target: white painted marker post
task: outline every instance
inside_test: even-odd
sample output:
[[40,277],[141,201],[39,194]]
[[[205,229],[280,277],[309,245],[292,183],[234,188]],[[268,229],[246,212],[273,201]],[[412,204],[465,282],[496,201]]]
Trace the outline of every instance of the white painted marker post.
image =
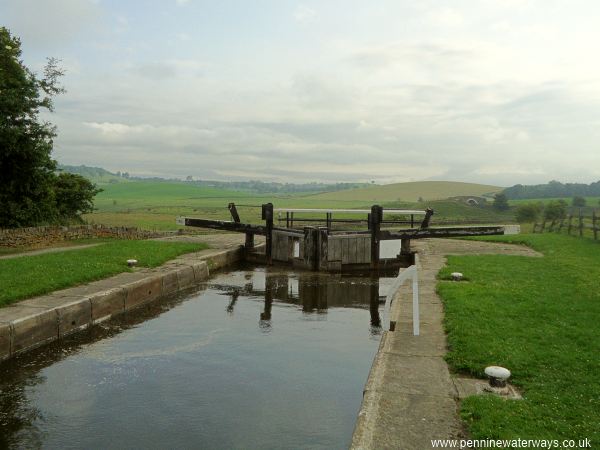
[[415,267],[414,273],[412,278],[413,300],[413,335],[417,337],[420,333],[420,327],[419,320],[420,322],[419,305],[419,299],[418,276],[418,272],[416,266],[412,266]]
[[420,318],[419,313],[419,297],[417,265],[413,265],[401,271],[398,276],[394,281],[391,286],[386,297],[386,302],[384,310],[384,326],[389,329],[391,307],[391,303],[396,292],[405,281],[410,278],[412,279],[413,295],[413,335],[418,336],[420,332],[419,321]]

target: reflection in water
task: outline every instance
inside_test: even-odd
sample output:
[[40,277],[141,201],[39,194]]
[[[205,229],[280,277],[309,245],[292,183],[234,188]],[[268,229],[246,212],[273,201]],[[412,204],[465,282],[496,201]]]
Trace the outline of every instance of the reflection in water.
[[380,303],[385,303],[385,296],[380,296],[379,291],[379,279],[376,277],[372,277],[370,285],[370,302],[369,306],[371,319],[371,326],[375,328],[379,331],[381,331],[381,321],[379,313],[379,307]]
[[[35,424],[48,420],[28,395],[36,386],[46,382],[46,377],[41,374],[44,369],[76,355],[95,343],[100,343],[116,336],[145,322],[158,317],[182,302],[191,293],[187,290],[185,294],[174,296],[155,303],[148,304],[132,313],[127,313],[62,340],[13,358],[0,364],[0,449],[9,448],[39,448],[43,446],[43,433]],[[200,285],[190,292],[200,293],[206,289],[206,285]],[[203,342],[195,343],[201,346]]]
[[231,300],[228,306],[227,307],[227,312],[231,314],[233,313],[235,304],[239,298],[240,292],[239,290],[235,290],[230,294],[231,296]]
[[381,331],[379,309],[383,298],[380,293],[390,281],[374,277],[340,276],[253,268],[218,275],[192,293],[154,303],[94,327],[88,331],[0,364],[0,448],[156,448],[347,448],[364,386]]
[[277,269],[269,268],[246,273],[242,283],[236,284],[236,279],[226,285],[216,284],[210,284],[211,288],[223,291],[230,299],[227,309],[228,313],[233,314],[235,305],[240,295],[264,298],[264,309],[260,312],[259,325],[263,330],[268,331],[271,327],[273,301],[301,306],[304,313],[326,314],[329,308],[341,308],[348,307],[369,309],[371,333],[376,335],[381,333],[381,321],[379,313],[379,306],[385,303],[385,295],[380,295],[380,278],[374,275],[363,277],[355,275],[337,275],[308,272],[283,272]]

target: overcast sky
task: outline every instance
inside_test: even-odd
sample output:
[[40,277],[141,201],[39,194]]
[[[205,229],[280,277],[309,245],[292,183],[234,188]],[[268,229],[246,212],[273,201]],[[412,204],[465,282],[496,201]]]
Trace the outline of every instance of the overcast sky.
[[62,80],[68,92],[59,98],[50,120],[58,126],[54,157],[62,163],[94,165],[135,174],[184,177],[190,175],[206,179],[259,179],[283,181],[374,181],[457,180],[502,185],[543,182],[551,180],[588,182],[600,179],[600,2],[593,0],[352,1],[106,0],[0,0],[0,22],[22,39],[24,63],[39,70],[48,56],[58,57],[68,74]]

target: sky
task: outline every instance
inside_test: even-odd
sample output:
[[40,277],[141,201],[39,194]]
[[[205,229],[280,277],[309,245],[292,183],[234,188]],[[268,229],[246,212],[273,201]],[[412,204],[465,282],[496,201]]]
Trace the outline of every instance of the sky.
[[59,58],[66,73],[61,82],[68,91],[55,100],[55,112],[46,117],[59,128],[53,156],[62,164],[97,166],[141,176],[296,182],[374,181],[378,183],[426,180],[450,180],[502,185],[543,183],[554,179],[565,182],[590,182],[600,180],[600,26],[600,2],[593,0],[352,1],[224,0],[0,0],[0,23],[21,38],[24,64],[41,73],[46,57]]

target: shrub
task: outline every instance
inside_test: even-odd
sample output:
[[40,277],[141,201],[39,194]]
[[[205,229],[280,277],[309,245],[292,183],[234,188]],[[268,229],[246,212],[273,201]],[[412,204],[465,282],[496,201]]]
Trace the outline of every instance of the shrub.
[[566,215],[566,209],[567,205],[564,200],[559,200],[555,201],[552,201],[547,204],[544,209],[544,219],[548,221],[554,221],[564,219]]
[[509,206],[507,196],[503,193],[499,193],[495,195],[493,205],[494,209],[498,210],[499,211],[505,211],[509,209]]
[[520,223],[531,223],[536,222],[543,208],[542,203],[526,203],[518,206],[516,210],[516,220]]
[[572,206],[577,207],[585,207],[586,205],[586,199],[583,197],[579,196],[575,196],[572,200]]

